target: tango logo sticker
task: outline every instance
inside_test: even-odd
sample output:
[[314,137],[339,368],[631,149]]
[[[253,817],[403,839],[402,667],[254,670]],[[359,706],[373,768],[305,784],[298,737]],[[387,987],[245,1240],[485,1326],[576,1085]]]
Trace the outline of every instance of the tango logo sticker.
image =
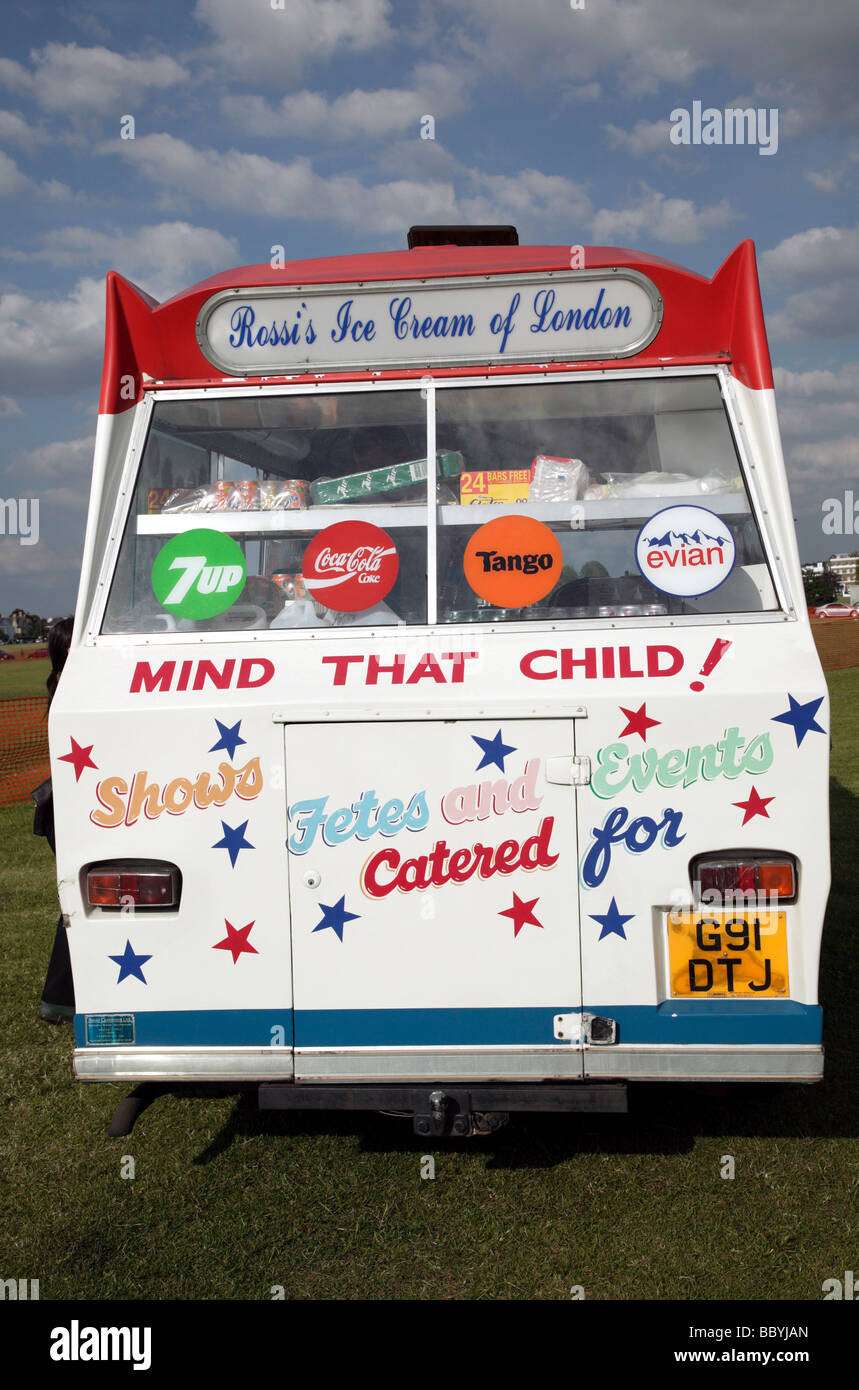
[[468,542],[463,561],[465,576],[473,591],[496,607],[517,609],[539,601],[555,587],[561,572],[562,560],[560,543],[549,527],[531,517],[523,516],[498,517],[477,529]]
[[636,540],[635,557],[640,571],[651,584],[662,592],[678,596],[701,596],[718,587],[730,574],[735,558],[735,543],[728,527],[719,516],[705,508],[687,505],[667,508],[654,515],[642,527]]
[[156,597],[164,608],[182,618],[205,619],[222,613],[234,603],[242,591],[246,577],[245,559],[240,546],[229,536],[217,531],[202,528],[176,535],[162,547],[155,559],[152,570],[152,586]]

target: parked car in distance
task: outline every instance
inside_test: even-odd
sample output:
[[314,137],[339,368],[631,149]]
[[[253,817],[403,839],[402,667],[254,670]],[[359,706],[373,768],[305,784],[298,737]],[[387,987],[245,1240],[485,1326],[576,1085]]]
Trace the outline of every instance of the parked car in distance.
[[859,618],[859,606],[853,605],[845,605],[838,603],[831,603],[819,606],[812,610],[811,616],[817,618]]

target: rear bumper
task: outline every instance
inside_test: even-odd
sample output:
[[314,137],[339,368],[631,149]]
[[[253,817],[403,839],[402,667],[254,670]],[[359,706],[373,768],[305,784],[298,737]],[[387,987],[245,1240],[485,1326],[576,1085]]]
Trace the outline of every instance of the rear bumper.
[[821,1045],[791,1046],[659,1046],[642,1045],[578,1048],[499,1049],[495,1050],[431,1048],[390,1051],[379,1049],[342,1049],[297,1050],[294,1057],[290,1048],[177,1048],[109,1047],[77,1049],[74,1055],[75,1076],[82,1081],[239,1082],[290,1081],[298,1068],[302,1082],[402,1083],[608,1080],[675,1081],[817,1081],[823,1077],[823,1049]]

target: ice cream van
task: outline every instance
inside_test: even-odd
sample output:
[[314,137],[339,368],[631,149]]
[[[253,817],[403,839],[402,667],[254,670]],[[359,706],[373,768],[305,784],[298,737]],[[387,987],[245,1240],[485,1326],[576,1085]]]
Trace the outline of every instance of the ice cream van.
[[114,273],[108,277],[106,351],[74,642],[49,718],[59,883],[76,983],[75,1070],[80,1080],[135,1083],[137,1105],[157,1088],[253,1088],[262,1107],[395,1109],[412,1114],[419,1134],[479,1133],[519,1110],[624,1110],[629,1081],[818,1081],[824,1068],[817,965],[828,889],[828,699],[805,605],[752,242],[742,242],[710,280],[650,255],[612,247],[520,246],[514,228],[412,228],[408,250],[233,269],[160,304]]

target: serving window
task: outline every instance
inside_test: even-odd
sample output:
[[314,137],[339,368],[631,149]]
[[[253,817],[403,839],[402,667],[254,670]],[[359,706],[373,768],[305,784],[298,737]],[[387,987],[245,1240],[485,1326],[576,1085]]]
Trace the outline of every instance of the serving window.
[[755,612],[778,605],[715,375],[621,380],[537,381],[526,384],[436,382],[435,392],[379,384],[373,390],[157,400],[103,620],[104,633],[445,624]]

